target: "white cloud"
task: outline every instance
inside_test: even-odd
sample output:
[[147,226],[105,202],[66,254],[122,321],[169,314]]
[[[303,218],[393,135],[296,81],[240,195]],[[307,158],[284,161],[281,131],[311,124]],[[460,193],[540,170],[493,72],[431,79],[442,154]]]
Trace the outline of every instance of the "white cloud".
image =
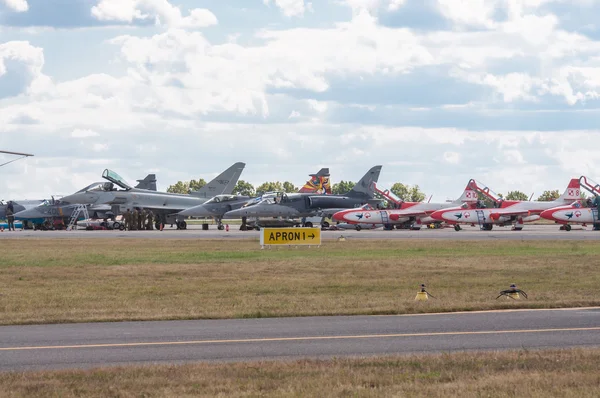
[[29,8],[27,0],[1,0],[0,2],[2,2],[10,9],[17,12],[24,12],[28,11]]
[[115,21],[132,23],[137,20],[150,20],[154,19],[155,25],[165,25],[170,27],[191,28],[198,28],[212,26],[218,23],[216,16],[210,11],[206,9],[196,9],[190,10],[189,16],[183,17],[178,7],[174,6],[167,0],[99,0],[99,3],[91,9],[92,15],[99,20],[104,21]]
[[[31,46],[27,41],[12,41],[0,44],[0,85],[5,84],[9,85],[18,84],[23,84],[23,87],[14,87],[19,90],[19,94],[27,91],[32,92],[45,91],[51,84],[50,78],[42,73],[42,69],[44,65],[44,57],[42,48]],[[24,81],[20,82],[13,79],[7,74],[14,71],[24,78]],[[2,98],[2,92],[0,92],[0,98]]]
[[359,13],[363,11],[367,11],[373,13],[377,11],[382,8],[388,11],[395,11],[401,8],[406,2],[406,0],[339,0],[337,1],[348,6],[352,9],[355,14]]
[[446,163],[453,164],[458,164],[460,161],[461,157],[459,153],[455,152],[444,152],[443,155],[443,159]]
[[277,7],[281,9],[282,13],[287,17],[300,16],[304,15],[306,10],[312,10],[312,3],[308,2],[306,4],[304,0],[263,0],[264,4],[268,5],[273,2]]
[[76,129],[71,132],[71,137],[76,138],[81,138],[98,137],[99,135],[98,133],[92,130],[88,129]]

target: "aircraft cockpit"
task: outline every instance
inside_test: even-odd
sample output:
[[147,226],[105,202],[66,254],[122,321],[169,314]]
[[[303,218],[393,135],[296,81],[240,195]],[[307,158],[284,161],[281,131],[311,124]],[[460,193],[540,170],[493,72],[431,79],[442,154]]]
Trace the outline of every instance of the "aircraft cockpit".
[[[126,190],[131,190],[132,188],[122,177],[115,172],[111,170],[107,169],[105,169],[102,175],[103,178],[120,187]],[[107,191],[112,190],[113,185],[110,186],[111,189],[104,189]],[[105,185],[105,187],[110,187],[107,185]],[[104,184],[108,184],[110,183],[106,183]]]
[[95,192],[103,192],[118,191],[117,186],[116,188],[114,183],[108,182],[95,182],[76,192],[76,193]]
[[223,194],[225,195],[217,195],[207,201],[205,204],[218,203],[226,202],[235,200],[239,197],[235,195],[229,195]]

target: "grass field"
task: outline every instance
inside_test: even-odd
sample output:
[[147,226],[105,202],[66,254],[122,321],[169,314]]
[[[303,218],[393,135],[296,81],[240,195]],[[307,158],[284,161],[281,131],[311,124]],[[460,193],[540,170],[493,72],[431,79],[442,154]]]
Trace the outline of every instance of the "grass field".
[[[325,242],[321,248],[285,248],[260,250],[258,241],[158,240],[108,239],[40,240],[3,240],[0,270],[0,324],[52,323],[63,322],[325,315],[352,314],[390,314],[510,308],[540,308],[600,305],[600,245],[593,242],[540,241],[518,242],[417,241],[411,240]],[[529,294],[529,300],[495,299],[499,291],[507,288],[513,282]],[[436,298],[425,302],[414,302],[419,283],[425,283]]]
[[149,397],[228,396],[243,397],[266,396],[289,397],[388,397],[392,396],[413,397],[550,397],[570,398],[597,397],[600,390],[600,374],[597,367],[600,362],[600,349],[576,349],[561,351],[526,351],[495,353],[466,353],[356,359],[310,360],[283,362],[262,362],[227,364],[205,364],[110,368],[98,370],[81,370],[11,373],[3,374],[0,383],[1,396],[9,397],[118,397]]

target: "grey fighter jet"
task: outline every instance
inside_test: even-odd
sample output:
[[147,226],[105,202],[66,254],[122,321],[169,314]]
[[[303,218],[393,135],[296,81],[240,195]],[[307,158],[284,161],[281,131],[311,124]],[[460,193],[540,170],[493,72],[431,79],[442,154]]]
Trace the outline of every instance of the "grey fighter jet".
[[[28,225],[31,224],[35,229],[40,228],[44,225],[46,221],[52,221],[49,225],[66,225],[73,212],[76,210],[79,204],[69,203],[63,199],[57,200],[53,198],[49,200],[35,201],[37,205],[26,208],[22,207],[18,210],[15,204],[15,219],[25,221]],[[114,220],[116,214],[113,213],[110,205],[103,204],[99,205],[88,206],[88,212],[91,218],[96,219],[112,219],[115,224],[114,227],[118,228],[120,224]],[[135,188],[156,191],[156,174],[150,174],[141,180],[137,180],[138,183]],[[5,208],[0,208],[0,216]],[[98,184],[104,184],[100,181]],[[58,220],[58,223],[53,222]]]
[[246,164],[239,162],[234,164],[199,190],[186,194],[181,194],[157,192],[130,187],[116,172],[106,169],[103,173],[102,177],[109,181],[99,185],[93,184],[71,195],[64,197],[63,200],[72,203],[96,205],[106,204],[111,206],[115,214],[121,214],[125,209],[144,208],[153,212],[158,220],[155,225],[177,223],[178,229],[185,229],[187,225],[177,213],[185,209],[204,203],[209,199],[217,195],[231,194]]
[[[281,194],[275,197],[267,198],[257,204],[230,211],[225,214],[223,218],[241,218],[248,217],[269,218],[277,217],[291,219],[317,216],[326,217],[342,209],[358,207],[370,202],[377,201],[374,196],[373,182],[377,182],[382,166],[375,166],[368,171],[352,190],[345,194],[339,195],[317,195],[309,193]],[[307,227],[313,224],[305,223]]]
[[[259,203],[262,198],[275,197],[277,193],[268,192],[259,197],[253,197],[237,195],[217,195],[203,204],[189,208],[177,214],[181,216],[214,218],[217,222],[217,228],[220,230],[224,229],[222,221],[224,215],[230,211],[241,208],[254,203]],[[322,168],[318,173],[308,175],[311,177],[298,192],[306,193],[319,194],[331,193],[331,188],[329,184],[329,168]]]

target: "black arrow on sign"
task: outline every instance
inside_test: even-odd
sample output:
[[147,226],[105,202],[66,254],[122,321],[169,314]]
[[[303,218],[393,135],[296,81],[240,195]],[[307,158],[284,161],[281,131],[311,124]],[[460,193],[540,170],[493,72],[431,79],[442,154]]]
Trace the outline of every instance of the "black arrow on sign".
[[307,237],[311,237],[309,238],[314,239],[315,236],[313,232],[312,234]]

